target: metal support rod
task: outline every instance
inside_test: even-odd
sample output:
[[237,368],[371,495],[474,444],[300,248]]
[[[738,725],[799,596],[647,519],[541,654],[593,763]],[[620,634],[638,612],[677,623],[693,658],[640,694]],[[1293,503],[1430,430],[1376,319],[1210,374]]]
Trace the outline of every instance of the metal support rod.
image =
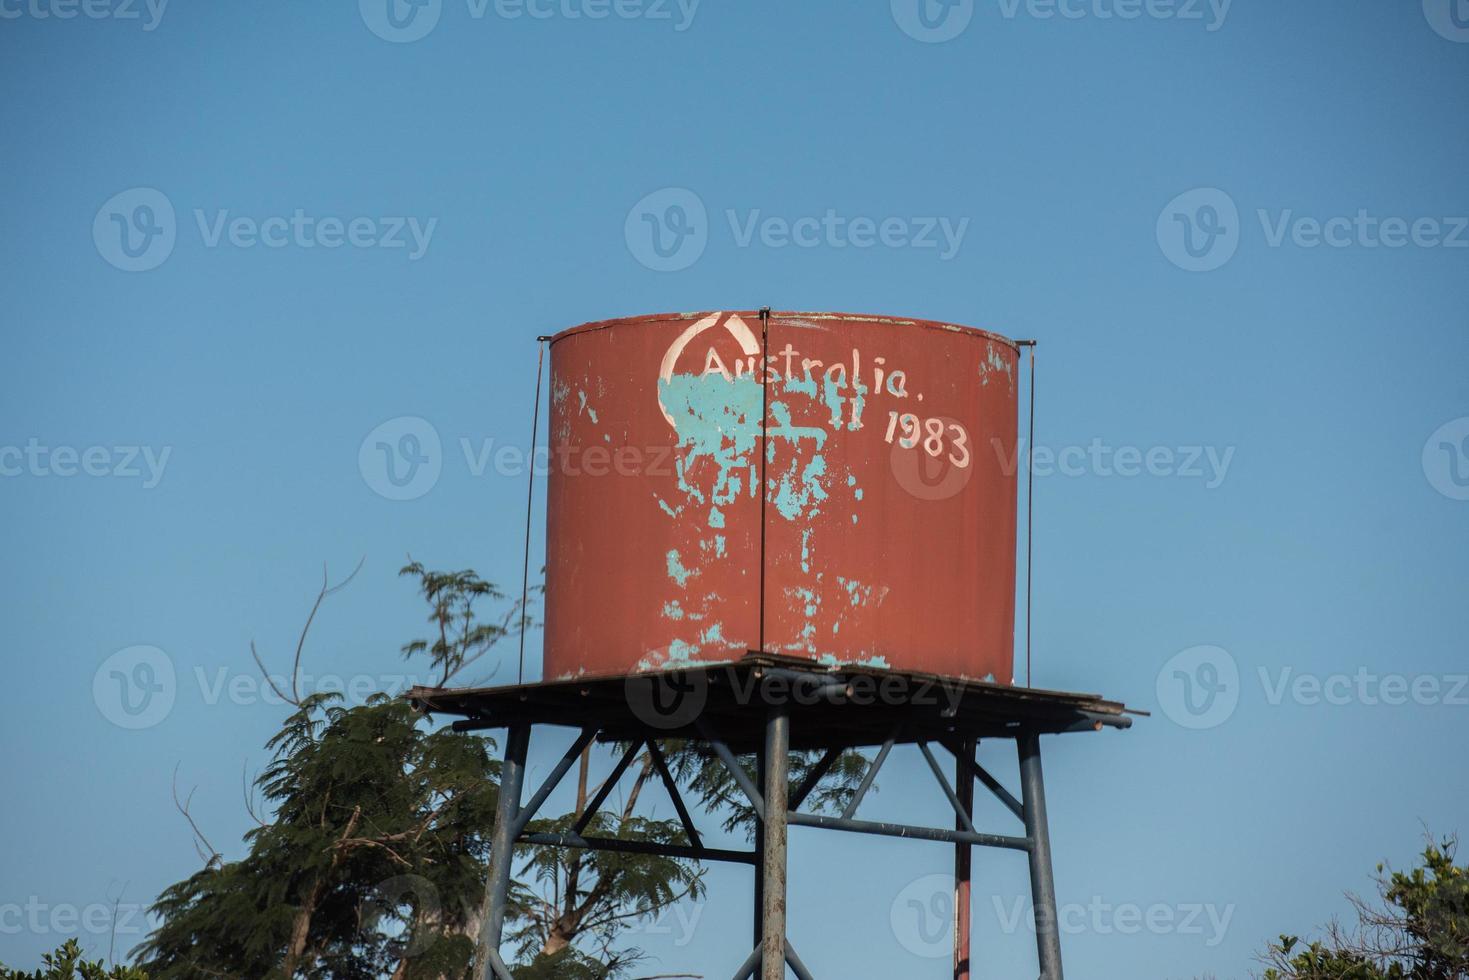
[[[756,824],[754,830],[754,845],[756,857],[754,877],[752,926],[753,930],[754,958],[749,966],[749,973],[737,980],[743,980],[759,966],[759,954],[763,944],[764,916],[764,875],[765,841],[763,823],[763,808],[756,813]],[[757,782],[763,787],[767,778],[765,749],[762,741],[756,752]]]
[[670,796],[691,846],[698,848],[702,847],[702,841],[664,756],[655,739],[649,737],[645,743],[654,765]]
[[851,819],[875,780],[878,773],[895,743],[898,734],[895,730],[885,742],[869,767],[860,785],[842,814],[842,819],[847,820]]
[[524,684],[525,641],[529,626],[528,601],[528,576],[531,548],[531,535],[535,477],[534,463],[541,401],[541,388],[545,348],[544,342],[538,342],[538,355],[532,430],[529,452],[532,463],[528,468],[526,518],[524,548],[522,591],[520,606],[521,611],[519,632],[518,683]]
[[970,832],[875,821],[854,820],[840,817],[794,812],[788,814],[787,822],[792,825],[865,834],[950,843],[962,842],[974,845],[1016,850],[1030,850],[1032,842],[1029,838]]
[[790,720],[786,706],[771,706],[766,722],[764,808],[763,835],[764,839],[761,980],[785,980],[787,908],[787,810],[789,787],[789,758]]
[[770,307],[762,307],[759,312],[761,328],[761,355],[760,378],[762,399],[760,428],[759,463],[760,494],[761,500],[759,539],[759,574],[758,639],[760,653],[765,653],[766,631],[767,514],[768,504],[767,469],[772,453],[768,437],[769,407],[769,331]]
[[1024,806],[993,776],[976,762],[974,766],[974,774],[1006,808],[1019,819],[1024,821],[1025,817]]
[[529,725],[518,725],[509,730],[502,769],[496,820],[493,833],[485,906],[482,910],[482,924],[472,980],[512,980],[500,959],[498,950],[502,939],[505,913],[514,857],[513,852],[520,812],[520,805],[530,733]]
[[641,746],[638,742],[634,742],[629,745],[624,754],[583,812],[572,829],[572,834],[581,835],[600,810],[632,762]]
[[827,750],[824,755],[808,773],[805,779],[789,800],[789,809],[794,812],[800,809],[809,795],[829,771],[837,759],[844,753],[845,749],[837,746]]
[[567,847],[620,853],[645,854],[695,860],[747,864],[754,864],[756,860],[754,852],[688,846],[672,844],[657,844],[616,838],[586,837],[573,833],[532,833],[521,836],[520,842],[534,845]]
[[[513,830],[513,838],[518,838],[546,801],[597,734],[595,728],[587,728],[582,731],[573,745],[565,754],[530,801],[518,809]],[[517,792],[517,805],[520,797]]]
[[922,741],[917,744],[921,752],[960,822],[959,831],[976,832],[971,817],[972,804],[965,806],[952,788],[927,743]]
[[[973,850],[971,844],[955,842],[954,947],[953,980],[971,980],[971,891]],[[962,812],[973,815],[974,806],[975,773],[965,761],[973,759],[977,750],[977,739],[967,738],[960,743],[956,757],[956,793]],[[965,830],[964,821],[956,817],[956,830]]]
[[785,943],[785,963],[789,965],[799,980],[814,980],[813,976],[796,952],[788,939]]
[[1053,869],[1038,735],[1028,731],[1017,738],[1026,832],[1032,843],[1029,849],[1029,865],[1041,980],[1063,980]]
[[737,785],[746,796],[754,808],[758,817],[763,819],[765,805],[761,793],[750,781],[748,775],[739,763],[737,758],[724,741],[716,737],[703,718],[696,721],[697,728],[726,768]]
[[[738,969],[735,974],[733,980],[748,980],[759,966],[762,948],[758,943],[747,958]],[[759,925],[757,916],[757,930]]]

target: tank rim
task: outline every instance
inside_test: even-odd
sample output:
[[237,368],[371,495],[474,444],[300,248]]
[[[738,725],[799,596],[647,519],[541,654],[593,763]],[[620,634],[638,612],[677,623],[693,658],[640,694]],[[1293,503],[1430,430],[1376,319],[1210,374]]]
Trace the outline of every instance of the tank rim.
[[[771,310],[771,318],[839,321],[858,323],[876,323],[917,328],[971,336],[1004,344],[1019,353],[1020,344],[1009,337],[981,328],[941,321],[889,315],[826,311],[783,311]],[[588,322],[564,329],[545,338],[552,344],[574,335],[622,326],[630,326],[658,322],[695,320],[714,315],[730,314],[749,319],[758,319],[759,310],[705,310],[690,312],[671,312],[626,316]]]

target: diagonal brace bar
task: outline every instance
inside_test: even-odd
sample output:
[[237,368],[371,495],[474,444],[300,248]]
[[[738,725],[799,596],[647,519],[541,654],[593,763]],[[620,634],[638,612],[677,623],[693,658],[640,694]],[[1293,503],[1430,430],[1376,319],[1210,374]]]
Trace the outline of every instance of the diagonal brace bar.
[[899,734],[896,728],[882,746],[879,752],[868,769],[856,793],[842,814],[842,820],[850,820],[869,791],[878,773],[893,747]]
[[976,776],[982,784],[986,786],[1017,818],[1023,821],[1026,819],[1024,806],[994,777],[976,762],[973,767]]
[[696,848],[702,848],[702,841],[680,792],[678,785],[671,772],[661,750],[654,739],[650,738],[645,742],[655,767],[669,794],[691,845]]
[[765,820],[765,804],[762,794],[751,782],[747,774],[725,742],[717,737],[703,719],[699,719],[697,725],[700,732],[713,749],[736,783],[751,803],[760,821]]
[[582,731],[573,745],[558,763],[536,794],[519,812],[514,825],[512,838],[518,838],[538,812],[584,750],[596,736],[597,730],[593,728],[587,728]]
[[946,747],[954,755],[959,764],[988,789],[1015,817],[1023,822],[1025,818],[1024,806],[991,774],[978,763],[977,759],[958,749],[954,745],[946,743]]
[[836,761],[843,754],[844,749],[837,747],[828,750],[806,777],[790,799],[789,808],[792,812],[798,811],[812,791],[816,788],[822,778],[829,772]]
[[814,980],[813,976],[810,971],[800,959],[788,938],[785,942],[785,961],[792,969],[799,980]]
[[963,825],[963,829],[971,833],[976,832],[971,816],[960,801],[934,756],[927,742],[919,741],[918,746],[950,804]]
[[591,802],[587,806],[571,830],[574,835],[581,835],[601,808],[628,768],[641,747],[639,743],[633,741],[613,771],[603,783]]

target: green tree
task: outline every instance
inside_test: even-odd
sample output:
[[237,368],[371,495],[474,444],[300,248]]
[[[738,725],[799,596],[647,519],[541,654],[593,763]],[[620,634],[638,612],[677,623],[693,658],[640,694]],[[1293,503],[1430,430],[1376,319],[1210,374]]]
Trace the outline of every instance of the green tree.
[[[300,694],[297,679],[306,634],[324,598],[340,588],[324,581],[298,644],[289,684],[272,686],[294,709],[268,744],[273,759],[255,782],[270,815],[246,834],[247,854],[237,861],[220,861],[205,842],[206,867],[163,892],[153,910],[162,923],[136,951],[156,980],[199,977],[448,978],[462,975],[472,955],[498,790],[499,765],[491,758],[492,741],[428,729],[405,701],[380,693],[357,707],[345,707],[335,693]],[[435,591],[435,599],[456,610],[456,629],[430,654],[435,666],[461,665],[484,652],[504,631],[482,631],[472,621],[472,601],[494,590],[463,574]],[[416,569],[425,588],[444,577]]]
[[[498,794],[499,763],[494,760],[492,739],[430,727],[404,700],[382,694],[351,708],[336,694],[300,692],[300,667],[308,632],[325,600],[352,580],[331,586],[326,575],[298,639],[289,679],[276,683],[252,642],[251,655],[291,712],[268,745],[272,759],[254,784],[265,805],[245,839],[246,854],[224,861],[195,825],[186,801],[178,805],[192,827],[205,867],[162,892],[153,909],[161,924],[134,953],[155,980],[218,978],[456,980],[467,975],[484,915],[484,886]],[[518,850],[507,925],[519,980],[628,979],[645,954],[627,941],[629,930],[679,902],[703,897],[703,869],[694,861],[652,856],[522,845]],[[399,573],[415,581],[428,606],[432,635],[401,647],[408,661],[426,659],[444,687],[529,623],[520,602],[484,623],[480,606],[505,602],[503,593],[471,571],[435,572],[412,560]],[[621,800],[589,818],[590,834],[668,844],[688,844],[682,823],[648,816],[643,790],[657,773],[646,751],[634,759]],[[690,744],[668,743],[668,763],[707,810],[725,815],[725,830],[754,834],[755,816],[722,764]],[[811,801],[820,809],[844,806],[867,767],[860,754],[842,756]],[[589,784],[591,748],[581,758],[575,809],[569,814],[540,817],[532,831],[571,830],[597,793]],[[803,780],[819,757],[799,752],[792,759],[792,782]],[[753,776],[753,757],[740,761]]]
[[31,973],[7,969],[0,964],[0,980],[79,980],[148,980],[146,973],[132,967],[105,967],[102,961],[85,961],[77,940],[71,939],[53,953],[43,954],[43,968]]
[[1285,935],[1266,949],[1264,980],[1460,980],[1469,976],[1469,870],[1454,863],[1458,840],[1451,838],[1440,841],[1429,840],[1422,854],[1422,864],[1408,872],[1391,871],[1380,863],[1377,867],[1378,902],[1371,902],[1349,895],[1358,922],[1351,929],[1334,922],[1327,929],[1325,938],[1303,945],[1298,937]]

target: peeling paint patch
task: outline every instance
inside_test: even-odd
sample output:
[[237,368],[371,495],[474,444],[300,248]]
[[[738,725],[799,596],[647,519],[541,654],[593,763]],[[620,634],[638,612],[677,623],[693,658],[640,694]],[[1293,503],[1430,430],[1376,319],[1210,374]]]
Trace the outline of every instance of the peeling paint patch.
[[993,342],[987,342],[986,354],[979,362],[979,375],[982,385],[988,385],[990,381],[990,376],[997,373],[1003,373],[1008,379],[1013,391],[1015,380],[1012,363],[1002,355],[1000,351]]
[[674,620],[681,620],[685,618],[685,613],[677,599],[666,602],[663,608],[663,614],[666,618]]
[[686,587],[688,579],[693,573],[683,565],[677,549],[672,549],[667,554],[667,575],[681,587]]
[[670,643],[667,663],[685,664],[693,661],[698,652],[698,647],[685,641],[676,639]]
[[824,455],[817,454],[812,456],[797,478],[794,470],[782,474],[775,496],[774,502],[779,513],[788,520],[794,521],[798,518],[811,518],[819,514],[819,502],[827,499],[828,495],[821,481],[827,470]]
[[599,422],[598,416],[594,408],[589,407],[586,393],[582,390],[578,390],[579,406],[579,412],[588,416],[595,425]]
[[[855,580],[837,576],[837,582],[847,593],[851,606],[856,607],[866,606],[871,602],[874,591],[874,586],[865,585]],[[879,602],[888,589],[884,588],[879,595]]]

